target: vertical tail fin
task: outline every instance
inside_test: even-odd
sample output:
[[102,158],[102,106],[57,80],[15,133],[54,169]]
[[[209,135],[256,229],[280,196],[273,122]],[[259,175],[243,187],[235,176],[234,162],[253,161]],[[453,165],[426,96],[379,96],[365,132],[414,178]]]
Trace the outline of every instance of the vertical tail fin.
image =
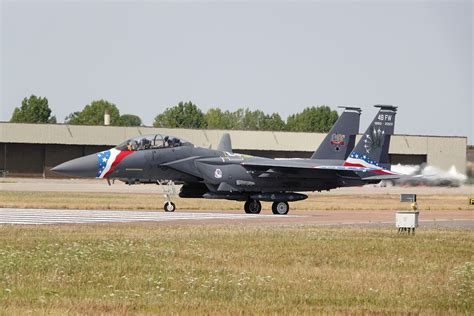
[[352,152],[346,160],[344,164],[346,166],[373,167],[385,166],[389,164],[389,154],[388,154],[391,136],[394,133],[395,119],[397,108],[396,106],[386,105],[376,105],[374,106],[380,108],[376,116]]
[[320,145],[310,158],[313,159],[320,159],[343,160],[347,158],[353,149],[355,144],[355,139],[359,129],[361,109],[356,107],[339,107],[344,109],[344,110]]
[[224,133],[221,137],[220,141],[218,145],[217,150],[222,151],[229,152],[227,153],[232,153],[232,146],[231,139],[229,133]]

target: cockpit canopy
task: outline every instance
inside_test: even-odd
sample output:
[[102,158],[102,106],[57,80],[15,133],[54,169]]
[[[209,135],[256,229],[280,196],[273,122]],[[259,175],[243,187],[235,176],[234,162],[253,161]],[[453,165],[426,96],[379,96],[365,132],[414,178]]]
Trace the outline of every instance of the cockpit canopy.
[[147,135],[135,137],[128,140],[116,146],[116,149],[123,150],[139,151],[140,150],[154,149],[175,147],[186,146],[193,146],[190,142],[176,137],[166,135],[156,134],[151,135]]

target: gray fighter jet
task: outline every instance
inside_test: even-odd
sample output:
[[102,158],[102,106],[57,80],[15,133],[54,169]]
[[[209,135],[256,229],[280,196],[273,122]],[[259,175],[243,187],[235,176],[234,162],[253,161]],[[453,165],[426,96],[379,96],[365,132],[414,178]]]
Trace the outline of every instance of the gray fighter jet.
[[[244,209],[246,213],[257,214],[262,210],[260,201],[273,202],[272,209],[274,214],[287,214],[289,210],[288,202],[307,199],[307,195],[298,192],[330,190],[338,187],[359,186],[370,183],[377,183],[382,180],[397,179],[399,175],[389,170],[389,159],[388,153],[390,138],[394,131],[396,107],[387,105],[376,105],[380,110],[354,149],[355,139],[359,127],[360,108],[346,108],[322,143],[310,159],[274,159],[237,154],[232,152],[231,142],[228,134],[223,136],[217,150],[198,147],[180,138],[158,134],[137,137],[126,141],[111,149],[72,160],[56,166],[53,171],[73,176],[119,179],[129,184],[140,183],[149,183],[164,184],[173,188],[175,184],[183,184],[178,196],[185,198],[229,199],[245,202]],[[175,205],[171,200],[171,195],[167,193],[164,210],[171,212],[175,210]]]

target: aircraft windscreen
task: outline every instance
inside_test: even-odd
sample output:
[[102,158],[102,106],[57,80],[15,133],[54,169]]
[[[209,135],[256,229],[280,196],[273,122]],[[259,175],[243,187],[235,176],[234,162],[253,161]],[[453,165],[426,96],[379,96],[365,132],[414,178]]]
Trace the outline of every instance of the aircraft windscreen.
[[192,144],[185,140],[175,137],[166,135],[157,134],[152,135],[147,135],[135,137],[128,140],[116,146],[117,149],[122,150],[138,151],[140,150],[155,149],[175,147],[186,146],[192,146]]

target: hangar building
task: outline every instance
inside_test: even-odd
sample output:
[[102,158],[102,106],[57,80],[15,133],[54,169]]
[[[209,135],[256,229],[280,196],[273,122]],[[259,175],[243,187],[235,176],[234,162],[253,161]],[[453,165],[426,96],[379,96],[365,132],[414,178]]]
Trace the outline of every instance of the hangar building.
[[[174,129],[146,127],[89,126],[58,124],[29,124],[0,122],[0,170],[11,176],[35,176],[50,177],[59,175],[49,172],[51,168],[65,161],[112,147],[128,139],[139,135],[154,134],[172,135],[189,141],[198,146],[216,148],[222,133],[227,131],[219,130]],[[396,135],[392,136],[390,150],[390,159],[392,164],[418,164],[425,163],[447,170],[454,165],[459,172],[466,173],[466,155],[467,137],[408,135]],[[309,133],[254,131],[240,131],[230,130],[233,148],[235,152],[275,158],[309,158],[313,152],[323,140],[325,133]]]

